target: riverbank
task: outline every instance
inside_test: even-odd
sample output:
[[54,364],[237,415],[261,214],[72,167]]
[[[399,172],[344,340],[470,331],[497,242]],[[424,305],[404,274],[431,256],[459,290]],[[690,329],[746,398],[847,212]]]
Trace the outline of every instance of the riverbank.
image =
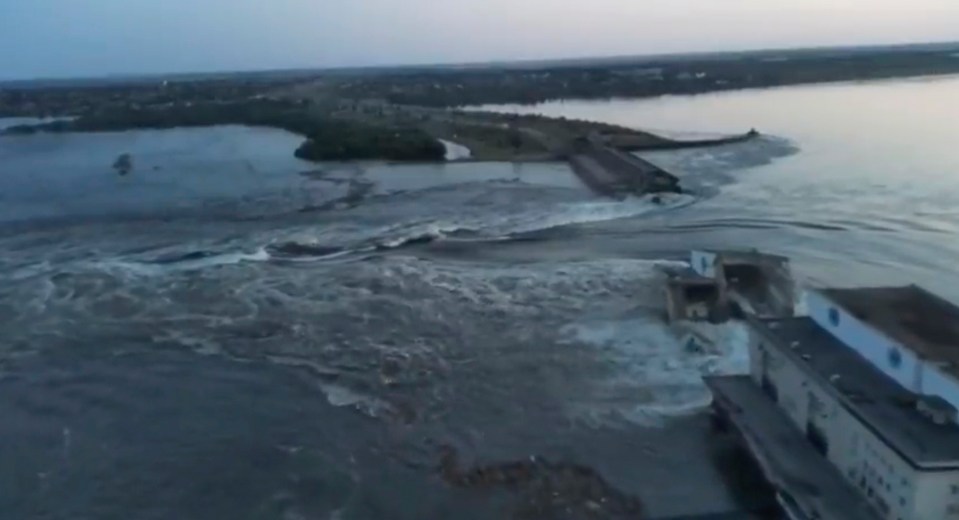
[[231,103],[175,104],[167,106],[128,106],[96,111],[73,118],[13,126],[1,131],[0,135],[14,136],[41,133],[69,133],[108,132],[142,129],[164,129],[234,125],[269,127],[285,130],[307,138],[294,152],[297,158],[313,161],[371,160],[377,159],[397,161],[439,161],[444,159],[447,150],[443,145],[418,128],[405,126],[373,126],[356,121],[338,120],[311,112],[301,104],[282,100],[251,100]]
[[[570,155],[576,141],[588,136],[604,136],[608,145],[631,151],[671,149],[717,145],[745,139],[752,135],[710,140],[688,141],[675,140],[638,130],[604,123],[529,115],[515,115],[490,112],[451,110],[368,101],[351,103],[338,100],[277,98],[228,102],[182,103],[142,106],[117,106],[89,112],[76,117],[8,127],[0,135],[13,136],[39,133],[108,132],[142,129],[164,129],[228,125],[260,126],[282,129],[307,138],[295,151],[296,158],[317,162],[329,161],[382,160],[397,162],[437,162],[454,160],[529,162],[564,160]],[[445,143],[455,143],[463,148],[452,154]]]
[[566,99],[588,99],[592,100],[631,99],[847,81],[868,81],[911,77],[959,74],[959,43],[943,44],[807,49],[787,49],[664,56],[643,56],[546,61],[457,68],[440,67],[394,71],[342,79],[333,77],[312,86],[332,96],[350,98],[359,93],[366,98],[378,98],[393,103],[440,107],[478,106],[492,104],[535,104]]
[[77,116],[76,122],[34,126],[33,131],[117,131],[136,128],[169,128],[225,124],[279,127],[307,138],[296,156],[315,161],[344,160],[448,161],[444,140],[470,148],[472,160],[518,162],[552,160],[568,157],[570,143],[589,135],[607,135],[609,145],[629,151],[664,150],[730,144],[752,138],[751,134],[709,140],[681,141],[604,123],[535,116],[506,115],[464,110],[460,107],[510,103],[530,104],[551,100],[641,98],[838,81],[856,81],[959,73],[959,43],[886,47],[776,50],[698,55],[606,58],[467,67],[420,67],[343,71],[313,71],[137,78],[125,82],[109,81],[19,82],[0,89],[0,114],[35,117]]

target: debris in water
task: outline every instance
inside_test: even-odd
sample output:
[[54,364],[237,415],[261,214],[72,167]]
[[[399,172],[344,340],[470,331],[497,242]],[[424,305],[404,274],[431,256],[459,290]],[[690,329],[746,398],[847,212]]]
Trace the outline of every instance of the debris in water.
[[119,175],[124,176],[128,174],[132,171],[133,167],[132,156],[128,153],[124,153],[119,156],[116,160],[113,165],[114,170],[116,170]]
[[532,456],[523,460],[485,466],[461,468],[457,453],[454,448],[444,446],[438,470],[445,482],[455,487],[490,491],[496,489],[502,489],[519,494],[520,502],[510,517],[520,519],[640,519],[644,517],[642,504],[638,499],[616,490],[593,469],[585,466],[567,463],[552,463],[541,457]]

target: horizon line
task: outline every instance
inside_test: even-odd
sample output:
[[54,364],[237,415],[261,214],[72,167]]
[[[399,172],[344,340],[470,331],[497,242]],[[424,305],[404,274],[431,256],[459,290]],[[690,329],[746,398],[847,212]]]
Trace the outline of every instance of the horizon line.
[[388,63],[361,65],[317,66],[297,66],[274,68],[256,68],[224,70],[128,73],[115,73],[79,76],[46,76],[30,78],[0,78],[0,86],[18,84],[52,82],[86,82],[161,79],[168,77],[179,78],[194,76],[221,76],[251,74],[307,73],[366,71],[386,70],[447,69],[474,69],[542,65],[580,64],[585,65],[592,61],[617,60],[651,60],[690,57],[791,52],[840,50],[903,49],[943,46],[959,46],[959,40],[896,43],[882,43],[793,47],[764,47],[718,50],[698,50],[675,52],[639,54],[589,55],[548,58],[521,58],[513,60],[492,59],[488,61]]

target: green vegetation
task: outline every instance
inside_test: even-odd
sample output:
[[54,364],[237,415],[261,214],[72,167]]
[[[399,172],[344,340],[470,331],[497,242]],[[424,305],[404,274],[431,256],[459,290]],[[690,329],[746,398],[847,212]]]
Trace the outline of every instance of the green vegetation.
[[5,130],[7,135],[22,135],[40,132],[101,132],[137,129],[162,129],[224,125],[260,126],[283,129],[308,138],[295,153],[297,157],[312,161],[335,160],[355,160],[436,161],[444,159],[445,147],[420,129],[408,127],[377,126],[316,115],[300,103],[268,100],[254,100],[238,102],[192,103],[150,108],[120,107],[91,113],[72,120],[63,120],[33,125],[16,126]]
[[445,156],[445,147],[438,141],[420,129],[393,129],[364,125],[354,122],[338,122],[337,124],[313,128],[309,139],[298,148],[295,153],[298,158],[314,161],[335,161],[381,159],[400,161],[422,161],[443,160]]
[[268,101],[252,101],[235,103],[175,104],[167,106],[143,108],[137,107],[114,107],[89,113],[72,120],[60,120],[42,124],[14,126],[6,131],[10,134],[27,134],[39,132],[98,132],[121,131],[132,129],[162,129],[237,124],[235,125],[261,126],[281,128],[302,135],[308,135],[317,122],[296,109],[292,104]]
[[840,50],[772,51],[677,57],[621,59],[563,62],[467,69],[412,69],[355,77],[327,79],[323,87],[329,96],[342,99],[378,99],[391,104],[436,107],[456,107],[492,104],[534,104],[553,100],[578,99],[639,98],[838,81],[871,80],[901,77],[959,73],[958,45],[942,49],[894,50]]

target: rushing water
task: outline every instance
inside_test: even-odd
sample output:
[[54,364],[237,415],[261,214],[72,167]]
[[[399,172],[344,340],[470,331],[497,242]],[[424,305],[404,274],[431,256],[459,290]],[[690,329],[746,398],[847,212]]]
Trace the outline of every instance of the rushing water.
[[[436,469],[447,446],[455,447],[465,464],[550,460],[536,469],[552,482],[572,477],[559,463],[591,468],[618,492],[640,498],[654,517],[735,509],[738,501],[727,487],[702,411],[709,401],[701,375],[744,370],[743,330],[735,324],[713,328],[718,344],[700,353],[683,348],[681,336],[661,322],[661,266],[677,264],[692,247],[754,247],[791,255],[802,278],[811,283],[867,284],[918,281],[949,297],[959,297],[959,281],[950,268],[956,245],[959,155],[951,144],[958,80],[837,85],[654,100],[549,104],[532,110],[673,131],[734,132],[756,126],[770,137],[729,147],[648,155],[680,175],[693,192],[658,204],[642,199],[607,201],[589,194],[564,165],[457,164],[444,166],[312,165],[291,158],[298,139],[282,132],[234,127],[112,134],[0,138],[0,414],[0,511],[12,518],[590,518],[598,504],[551,502],[541,480],[504,486],[454,486]],[[110,166],[120,153],[133,154],[133,173],[120,177]]]

